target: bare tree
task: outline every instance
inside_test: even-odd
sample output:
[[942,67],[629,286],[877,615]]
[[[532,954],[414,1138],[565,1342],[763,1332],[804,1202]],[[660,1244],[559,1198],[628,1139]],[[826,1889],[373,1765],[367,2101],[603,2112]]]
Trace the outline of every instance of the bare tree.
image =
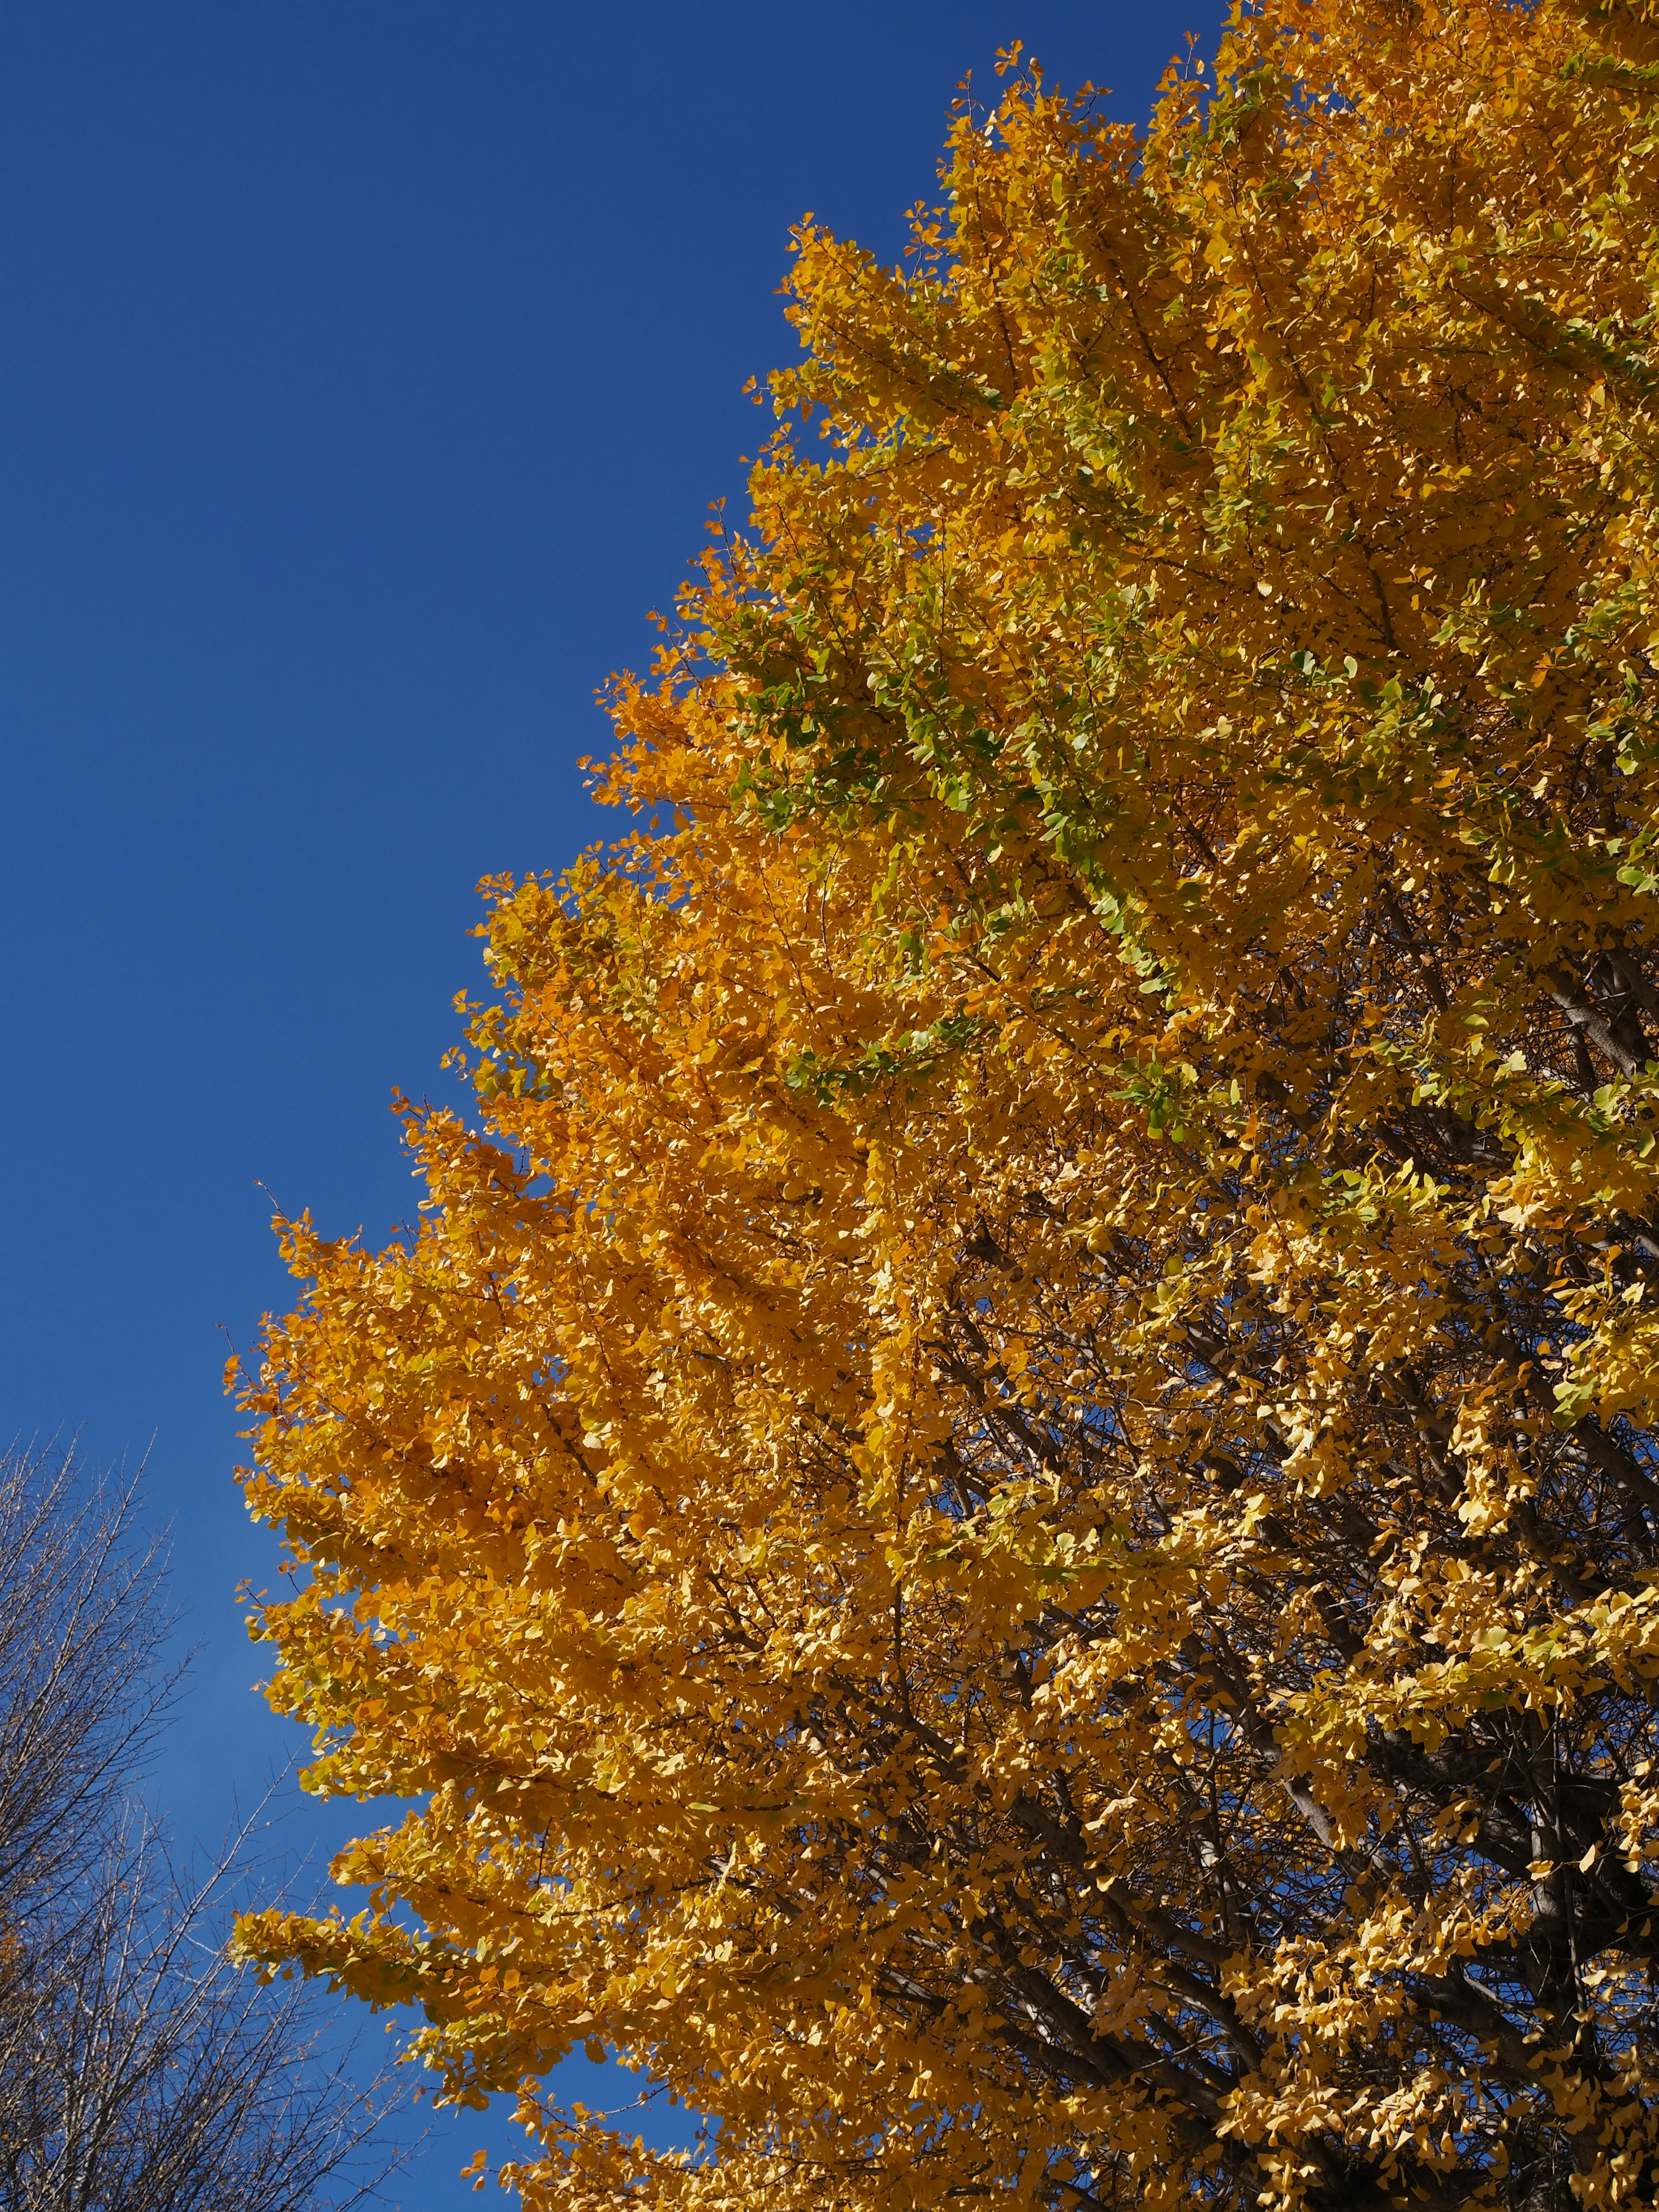
[[263,1985],[225,1949],[233,1906],[247,1903],[265,1808],[237,1827],[204,1869],[180,1869],[131,1793],[180,1678],[165,1656],[171,1631],[161,1551],[135,1528],[135,1490],[89,1484],[64,1455],[0,1454],[0,2212],[341,2212],[374,2195],[400,2158],[380,2126],[390,2101],[383,2076],[365,2087],[353,2076],[349,2051],[324,2046],[313,1996],[299,1984]]
[[86,1481],[69,1455],[13,1450],[0,1453],[0,1923],[14,1928],[104,1856],[112,1809],[143,1766],[183,1670],[162,1658],[173,1620],[167,1607],[161,1548],[135,1528],[136,1483],[115,1489]]

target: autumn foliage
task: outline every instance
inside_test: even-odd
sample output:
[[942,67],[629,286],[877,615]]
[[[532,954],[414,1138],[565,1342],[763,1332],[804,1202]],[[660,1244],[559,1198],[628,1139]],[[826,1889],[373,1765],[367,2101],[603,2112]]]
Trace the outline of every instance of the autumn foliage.
[[[1638,2207],[1659,2196],[1659,9],[1559,0],[1271,0],[1233,25],[1214,70],[1174,70],[1139,135],[1012,64],[994,116],[965,106],[902,270],[807,227],[790,281],[805,362],[773,385],[781,426],[753,476],[751,525],[714,547],[650,683],[619,687],[605,796],[640,811],[634,836],[562,878],[492,886],[493,1000],[469,1011],[482,1133],[436,1109],[408,1116],[428,1191],[419,1231],[378,1256],[283,1224],[305,1297],[251,1379],[253,1510],[283,1531],[296,1579],[254,1622],[275,1654],[274,1701],[316,1730],[315,1788],[417,1801],[340,1862],[374,1900],[360,1919],[248,1923],[249,1948],[426,2013],[422,2047],[460,2097],[520,2086],[538,2147],[513,2177],[532,2209],[885,2212],[987,2198],[1025,2206]],[[656,2154],[545,2100],[549,2069],[582,2041],[618,2051],[712,2124],[701,2156]]]

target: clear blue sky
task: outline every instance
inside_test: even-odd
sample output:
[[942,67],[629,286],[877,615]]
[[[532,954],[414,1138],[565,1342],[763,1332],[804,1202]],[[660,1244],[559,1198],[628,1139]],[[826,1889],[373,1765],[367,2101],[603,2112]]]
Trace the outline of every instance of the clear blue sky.
[[[176,1577],[202,1659],[156,1786],[185,1834],[209,1835],[295,1745],[259,1703],[232,1594],[270,1555],[241,1517],[222,1364],[289,1291],[273,1256],[264,1195],[381,1242],[414,1198],[386,1104],[394,1085],[439,1094],[454,992],[480,981],[474,884],[487,872],[561,866],[595,834],[574,762],[604,741],[592,693],[612,668],[648,657],[647,609],[668,603],[713,500],[736,494],[759,427],[741,385],[793,354],[775,296],[791,223],[807,210],[886,255],[898,250],[903,208],[929,191],[955,82],[1017,36],[1065,83],[1092,76],[1133,118],[1188,27],[1212,44],[1218,1],[838,0],[574,8],[537,0],[20,0],[0,13],[0,904],[5,1041],[0,1433],[80,1432],[103,1462],[149,1449],[153,1512],[174,1528]],[[500,2126],[444,2120],[396,2197],[411,2212],[474,2203],[456,2168]],[[331,1844],[344,1818],[305,1809],[295,1830]]]

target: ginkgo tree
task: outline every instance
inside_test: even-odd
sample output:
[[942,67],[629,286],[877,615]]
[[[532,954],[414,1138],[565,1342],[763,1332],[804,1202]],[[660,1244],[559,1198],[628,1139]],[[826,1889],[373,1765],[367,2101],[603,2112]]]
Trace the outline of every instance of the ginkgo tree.
[[[1659,846],[1659,12],[1618,0],[1265,0],[1231,23],[1214,65],[1173,68],[1142,132],[1007,58],[995,113],[963,107],[903,268],[806,227],[790,281],[804,362],[773,382],[780,428],[753,475],[751,520],[712,549],[650,680],[619,685],[603,795],[639,811],[634,834],[562,877],[490,886],[493,997],[470,1010],[477,1117],[406,1110],[426,1196],[420,1228],[380,1255],[281,1224],[305,1297],[247,1376],[252,1510],[283,1532],[294,1583],[252,1618],[276,1658],[271,1698],[315,1731],[314,1789],[414,1801],[337,1863],[372,1900],[359,1917],[248,1921],[246,1950],[426,2016],[416,2045],[460,2100],[517,2088],[533,2149],[506,2174],[531,2208],[884,2211],[992,2197],[1033,2206],[1635,2207],[1659,2195],[1659,992],[1652,922]],[[659,2154],[550,2095],[550,2071],[586,2042],[707,2118],[700,2152]]]

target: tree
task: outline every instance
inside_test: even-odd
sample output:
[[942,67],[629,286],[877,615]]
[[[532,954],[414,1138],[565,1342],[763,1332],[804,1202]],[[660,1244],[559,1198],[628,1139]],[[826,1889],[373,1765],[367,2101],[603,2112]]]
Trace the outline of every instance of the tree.
[[0,2209],[10,2212],[315,2212],[364,2203],[398,2157],[374,2136],[386,2102],[383,2083],[363,2088],[323,2040],[324,2022],[301,1988],[265,1989],[226,1951],[229,1907],[257,1901],[246,1859],[258,1818],[195,1874],[177,1868],[131,1794],[180,1678],[162,1656],[170,1630],[161,1549],[134,1534],[135,1492],[92,1485],[70,1459],[14,1450],[0,1457]]
[[[319,1733],[315,1787],[422,1800],[341,1862],[377,1900],[365,1920],[266,1916],[243,1941],[428,2018],[421,2045],[461,2099],[516,2085],[543,2153],[512,2172],[530,2206],[910,2208],[998,2195],[1042,2206],[1645,2205],[1659,2189],[1659,1510],[1655,940],[1659,12],[1614,0],[1269,0],[1232,22],[1214,72],[1173,68],[1144,135],[1019,67],[993,117],[964,106],[903,271],[807,227],[791,280],[805,362],[774,383],[782,425],[752,478],[753,526],[714,546],[652,683],[619,685],[605,795],[642,812],[635,836],[559,880],[494,884],[489,949],[501,996],[471,1013],[481,1133],[441,1109],[407,1114],[428,1195],[419,1230],[379,1256],[282,1224],[306,1297],[252,1379],[253,1511],[283,1528],[297,1586],[253,1619],[277,1656],[272,1698]],[[577,2039],[616,2050],[711,2124],[702,2156],[647,2154],[539,2086]]]

